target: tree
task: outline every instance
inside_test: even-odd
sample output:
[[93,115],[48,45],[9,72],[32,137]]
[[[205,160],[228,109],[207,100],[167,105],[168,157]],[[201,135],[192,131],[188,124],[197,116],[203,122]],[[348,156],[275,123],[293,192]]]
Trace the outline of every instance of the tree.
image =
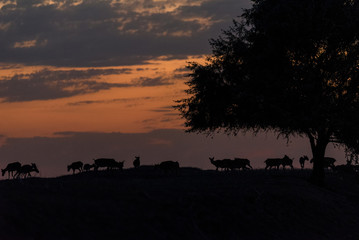
[[177,108],[185,120],[185,124],[189,132],[211,133],[223,130],[229,134],[236,134],[240,131],[249,131],[272,130],[286,137],[295,136],[308,137],[314,159],[312,176],[312,180],[318,183],[324,181],[324,158],[327,145],[331,142],[341,144],[353,152],[359,152],[359,91],[359,9],[357,0],[253,0],[252,8],[244,10],[239,20],[234,20],[232,26],[216,39],[211,39],[212,53],[204,64],[193,62],[188,65],[190,71],[187,91],[188,97],[177,101]]

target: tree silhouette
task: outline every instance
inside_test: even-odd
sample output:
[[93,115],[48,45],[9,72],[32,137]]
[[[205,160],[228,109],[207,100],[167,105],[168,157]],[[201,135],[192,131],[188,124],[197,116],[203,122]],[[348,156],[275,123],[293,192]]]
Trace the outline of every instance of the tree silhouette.
[[246,9],[239,19],[233,21],[233,25],[217,39],[211,39],[212,53],[204,64],[194,62],[187,65],[190,71],[187,91],[188,97],[177,101],[177,108],[186,122],[187,131],[194,132],[211,133],[223,130],[228,134],[236,134],[240,131],[252,131],[269,130],[274,131],[285,137],[296,136],[308,137],[314,159],[313,166],[312,180],[320,184],[324,179],[323,162],[327,145],[331,142],[342,144],[354,152],[359,145],[359,90],[359,9],[357,0],[254,0],[251,9]]

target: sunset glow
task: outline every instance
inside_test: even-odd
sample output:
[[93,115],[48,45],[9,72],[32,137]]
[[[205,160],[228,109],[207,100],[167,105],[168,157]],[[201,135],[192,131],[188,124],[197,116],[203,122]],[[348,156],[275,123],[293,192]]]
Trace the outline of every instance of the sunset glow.
[[[44,71],[61,72],[76,71],[80,72],[92,70],[110,70],[124,72],[106,75],[96,75],[91,79],[97,83],[119,84],[119,87],[108,88],[98,91],[85,88],[88,86],[71,85],[63,90],[70,93],[83,87],[84,92],[73,96],[42,100],[38,99],[26,101],[15,101],[5,97],[1,105],[1,111],[4,117],[0,119],[0,125],[5,126],[3,134],[9,137],[51,136],[55,132],[71,131],[92,132],[144,132],[160,128],[183,128],[183,123],[178,114],[172,107],[177,99],[184,97],[185,81],[185,71],[186,61],[202,61],[203,57],[191,57],[185,60],[154,60],[142,65],[119,67],[95,68],[56,68],[49,66],[39,66],[0,70],[2,81],[12,81],[16,78],[8,80],[12,76],[25,76],[23,81],[31,81],[34,74],[39,74]],[[57,83],[53,83],[55,88],[59,85]]]
[[[193,134],[182,135],[185,121],[179,117],[179,112],[173,109],[174,101],[184,98],[188,71],[185,66],[192,61],[203,63],[211,51],[209,39],[218,37],[251,3],[247,0],[198,0],[194,1],[186,0],[103,0],[99,1],[81,0],[77,1],[67,0],[0,0],[0,166],[13,161],[38,162],[42,176],[53,176],[66,173],[64,166],[73,160],[89,161],[95,157],[106,156],[131,160],[135,154],[143,156],[144,163],[151,164],[163,160],[178,159],[183,165],[210,168],[208,156],[224,157],[245,156],[254,159],[259,167],[265,155],[282,155],[282,151],[275,147],[243,148],[237,144],[244,141],[242,137],[231,138],[222,135],[213,139]],[[293,154],[308,151],[308,146],[301,142]],[[264,139],[268,144],[284,144]],[[137,146],[128,146],[129,141]]]

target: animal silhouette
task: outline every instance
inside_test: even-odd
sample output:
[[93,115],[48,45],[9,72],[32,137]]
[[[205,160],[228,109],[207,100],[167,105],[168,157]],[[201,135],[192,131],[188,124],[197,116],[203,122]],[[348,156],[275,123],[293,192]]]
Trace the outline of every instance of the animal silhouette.
[[214,157],[209,157],[211,163],[216,167],[216,171],[218,171],[218,169],[227,170],[229,170],[231,166],[231,161],[230,159],[214,160]]
[[[336,161],[336,159],[329,157],[324,157],[323,162],[324,169],[325,168],[333,170],[335,169],[335,165],[334,164]],[[313,163],[314,159],[312,158],[310,161],[310,163]]]
[[138,156],[136,156],[134,162],[133,160],[133,164],[134,168],[138,168],[140,165],[140,157]]
[[115,169],[119,169],[121,170],[123,169],[124,161],[120,162],[118,162],[114,159],[110,158],[100,158],[98,159],[94,159],[95,166],[95,170],[98,170],[100,168],[107,168],[107,170]]
[[301,157],[300,156],[299,162],[302,170],[304,168],[305,162],[305,161],[309,161],[309,158],[305,155]]
[[88,171],[89,171],[93,168],[95,168],[95,164],[84,164],[83,169],[83,170]]
[[237,170],[244,169],[242,170],[249,169],[253,169],[251,165],[250,166],[250,162],[248,159],[238,158],[233,159],[235,160],[230,159],[214,160],[214,158],[213,157],[209,157],[210,161],[215,167],[216,165],[216,171],[218,171],[218,169],[230,170],[234,170],[239,169]]
[[19,162],[12,162],[14,163],[9,163],[6,167],[6,168],[1,170],[2,172],[2,176],[4,176],[7,171],[8,173],[8,179],[10,178],[10,174],[13,179],[14,177],[14,172],[16,173],[21,167],[21,163]]
[[274,168],[279,169],[280,165],[284,166],[283,167],[284,170],[285,168],[285,166],[290,166],[293,170],[292,162],[294,161],[291,159],[286,155],[282,158],[270,158],[265,160],[265,164],[266,164],[265,170],[270,169],[272,169],[272,167],[276,167]]
[[214,160],[214,157],[209,157],[209,159],[211,163],[212,164],[216,167],[216,171],[218,171],[218,170],[221,166],[220,160]]
[[78,170],[80,172],[82,172],[83,164],[81,161],[76,161],[78,162],[74,162],[67,166],[67,170],[69,171],[72,170],[73,172],[74,175],[75,173],[75,171]]
[[119,162],[116,162],[116,165],[115,163],[113,169],[123,170],[124,162],[126,161],[121,161],[123,162],[119,161]]
[[176,160],[176,162],[172,161],[165,161],[155,165],[155,169],[157,169],[167,174],[171,173],[178,174],[179,168],[179,164]]
[[29,173],[34,172],[39,173],[39,171],[35,163],[31,163],[31,165],[27,164],[20,167],[15,175],[15,177],[20,178],[22,174],[24,178],[31,177],[31,174]]
[[235,158],[231,163],[230,169],[232,170],[239,169],[239,170],[242,169],[244,170],[249,169],[253,169],[251,165],[250,164],[250,160],[241,158]]
[[282,162],[281,164],[283,168],[284,170],[286,166],[292,167],[290,168],[293,169],[293,159],[290,159],[286,154],[284,158],[282,158]]

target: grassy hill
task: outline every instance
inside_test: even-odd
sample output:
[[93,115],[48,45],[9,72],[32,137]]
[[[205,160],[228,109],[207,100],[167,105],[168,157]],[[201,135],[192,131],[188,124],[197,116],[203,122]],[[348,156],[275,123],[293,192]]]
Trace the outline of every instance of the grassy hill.
[[331,173],[327,176],[325,187],[317,187],[307,182],[309,171],[274,171],[257,170],[242,172],[218,172],[187,168],[182,169],[177,176],[154,171],[151,167],[143,167],[139,169],[130,169],[119,172],[98,171],[53,178],[34,178],[22,180],[0,180],[0,239],[217,239],[359,239],[357,228],[359,223],[359,186],[351,177],[344,178]]

